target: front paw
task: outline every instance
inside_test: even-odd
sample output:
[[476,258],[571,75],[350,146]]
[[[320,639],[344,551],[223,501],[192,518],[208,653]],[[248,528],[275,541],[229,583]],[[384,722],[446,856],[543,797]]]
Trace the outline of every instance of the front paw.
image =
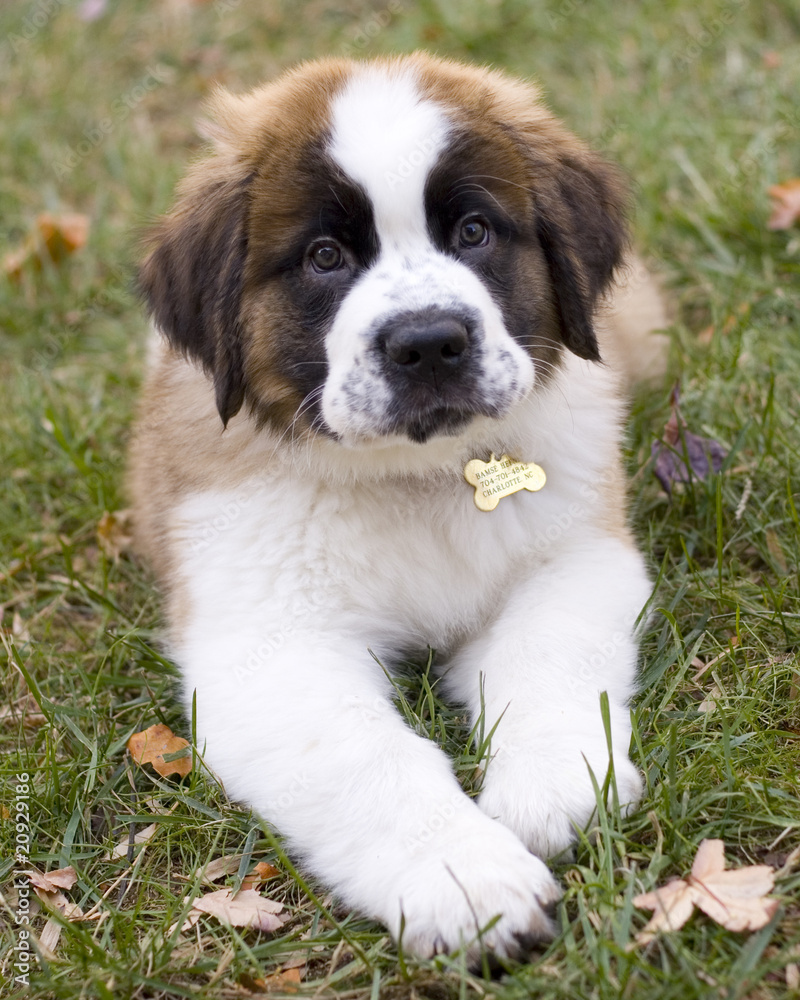
[[[571,850],[577,837],[576,830],[587,826],[596,810],[597,802],[595,790],[589,772],[590,767],[598,786],[603,787],[608,767],[608,754],[604,743],[593,747],[572,748],[558,755],[551,751],[543,753],[511,743],[502,747],[489,762],[478,806],[489,816],[506,826],[536,855],[542,858],[552,858]],[[614,755],[615,780],[620,804],[624,813],[637,804],[642,794],[642,780],[639,771],[627,757]]]
[[398,912],[387,921],[404,949],[423,957],[445,952],[464,951],[468,964],[475,966],[484,951],[497,957],[526,959],[535,943],[551,940],[557,931],[553,915],[562,891],[543,862],[529,853],[507,829],[475,811],[470,821],[454,824],[444,839],[416,851],[402,878]]

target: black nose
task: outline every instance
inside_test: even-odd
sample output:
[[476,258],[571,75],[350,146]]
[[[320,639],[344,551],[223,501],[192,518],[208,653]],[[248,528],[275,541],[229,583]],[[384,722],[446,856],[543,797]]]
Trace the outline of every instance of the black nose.
[[386,354],[399,368],[416,379],[438,386],[443,380],[455,373],[467,356],[470,340],[468,326],[462,319],[449,315],[427,316],[423,314],[395,318],[384,325],[383,331]]

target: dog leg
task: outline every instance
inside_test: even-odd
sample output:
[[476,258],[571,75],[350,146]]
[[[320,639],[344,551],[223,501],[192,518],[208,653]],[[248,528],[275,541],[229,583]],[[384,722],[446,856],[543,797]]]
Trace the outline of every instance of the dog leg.
[[637,653],[632,627],[651,590],[641,557],[630,545],[613,537],[600,537],[572,546],[512,590],[505,607],[491,627],[462,650],[446,675],[446,689],[456,698],[468,704],[475,719],[481,710],[481,686],[485,709],[484,732],[496,726],[480,804],[486,814],[508,826],[537,856],[554,857],[572,845],[576,826],[585,826],[596,808],[596,797],[588,769],[602,787],[610,761],[599,701],[604,690],[609,698],[615,778],[621,804],[634,804],[641,795],[641,777],[627,755],[630,736],[628,701],[633,691]]
[[[504,826],[491,819],[463,794],[443,753],[428,740],[413,733],[391,704],[389,685],[362,645],[337,635],[304,639],[295,634],[266,657],[264,636],[220,636],[207,620],[187,629],[191,644],[175,651],[187,682],[187,701],[196,690],[199,747],[207,746],[204,757],[232,797],[248,804],[285,835],[293,852],[347,903],[386,924],[407,950],[424,956],[465,947],[470,961],[478,959],[482,947],[500,956],[522,955],[531,942],[553,936],[552,909],[561,892],[547,868]],[[482,935],[483,930],[498,914],[501,918]]]

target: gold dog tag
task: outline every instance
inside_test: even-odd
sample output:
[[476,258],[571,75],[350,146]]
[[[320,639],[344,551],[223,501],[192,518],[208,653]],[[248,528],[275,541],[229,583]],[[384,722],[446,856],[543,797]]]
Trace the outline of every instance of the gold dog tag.
[[534,492],[542,489],[546,482],[545,471],[537,464],[516,461],[505,454],[498,460],[492,452],[488,463],[475,458],[466,464],[464,474],[466,481],[475,488],[474,502],[481,511],[492,511],[498,504],[500,499],[524,489]]

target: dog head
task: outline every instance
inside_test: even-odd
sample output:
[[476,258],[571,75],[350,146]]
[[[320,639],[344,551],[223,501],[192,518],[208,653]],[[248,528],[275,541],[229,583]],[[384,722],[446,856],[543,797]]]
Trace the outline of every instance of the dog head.
[[320,433],[352,446],[456,434],[477,417],[501,418],[554,371],[564,348],[587,360],[600,359],[591,316],[624,251],[623,191],[616,173],[552,118],[533,87],[497,73],[418,55],[368,62],[330,60],[306,64],[242,98],[220,92],[212,103],[212,155],[194,166],[179,192],[176,208],[155,228],[139,283],[156,323],[174,348],[202,364],[212,379],[223,424],[246,405],[257,422],[277,429]]

